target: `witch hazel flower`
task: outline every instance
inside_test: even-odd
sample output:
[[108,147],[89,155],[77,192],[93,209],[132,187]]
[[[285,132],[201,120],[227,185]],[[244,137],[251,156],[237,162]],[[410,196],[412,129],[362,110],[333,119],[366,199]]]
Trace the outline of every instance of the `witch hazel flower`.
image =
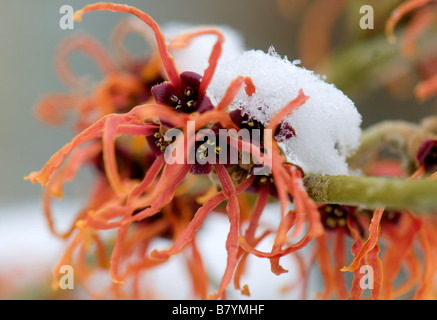
[[[156,156],[155,161],[151,164],[142,180],[131,180],[120,171],[115,143],[117,138],[122,135],[134,137],[152,137],[159,139],[156,129],[184,128],[188,120],[193,119],[199,128],[218,121],[223,128],[232,122],[225,111],[236,87],[251,82],[240,77],[231,83],[229,95],[214,109],[205,93],[213,75],[222,51],[223,35],[215,29],[201,30],[183,35],[179,40],[188,43],[192,38],[206,34],[214,34],[217,38],[210,57],[208,66],[202,76],[192,72],[179,73],[173,58],[169,52],[165,38],[156,22],[148,15],[134,8],[123,5],[99,3],[85,7],[74,16],[78,20],[87,11],[108,10],[132,13],[148,24],[155,35],[157,48],[168,81],[154,87],[152,91],[156,103],[150,103],[139,106],[126,113],[111,113],[97,120],[56,153],[41,171],[32,173],[27,177],[33,182],[39,182],[50,190],[53,182],[59,186],[54,190],[59,191],[64,183],[72,179],[87,158],[88,148],[87,142],[94,141],[101,150],[106,183],[104,187],[110,190],[102,199],[99,194],[92,200],[93,206],[79,214],[74,229],[65,236],[75,235],[60,263],[68,262],[77,247],[89,246],[90,240],[97,230],[117,229],[117,241],[112,253],[110,271],[111,277],[115,284],[123,283],[124,275],[119,268],[125,261],[126,254],[124,250],[131,225],[159,215],[165,207],[175,199],[176,188],[181,186],[192,166],[187,164],[166,165],[163,153]],[[227,270],[217,296],[222,296],[231,279],[237,261],[239,210],[237,195],[246,189],[252,180],[247,179],[236,189],[224,166],[218,164],[214,166],[220,181],[222,190],[202,201],[203,205],[197,212],[197,216],[205,215],[226,199],[230,201],[227,207],[231,220],[232,230],[227,246],[232,256],[228,262]],[[153,255],[155,260],[165,261],[172,255],[182,251],[187,245],[194,244],[196,225],[191,222],[184,232],[176,240],[171,253],[160,253]],[[178,97],[181,102],[173,105],[174,96]],[[204,273],[194,272],[197,278]],[[71,161],[63,163],[69,155]],[[58,176],[64,176],[60,181]],[[195,265],[201,266],[198,261]]]
[[[56,183],[58,191],[65,182],[71,180],[92,151],[101,159],[101,188],[105,191],[95,194],[90,207],[82,212],[68,236],[74,237],[60,263],[68,263],[76,247],[87,247],[92,237],[102,230],[117,229],[117,236],[110,260],[110,275],[115,284],[125,283],[127,258],[137,243],[130,237],[133,228],[137,235],[134,239],[141,238],[141,222],[150,227],[156,222],[164,229],[150,234],[150,238],[164,235],[173,239],[170,249],[141,251],[144,260],[129,270],[141,270],[163,263],[191,245],[199,271],[193,273],[194,282],[202,282],[202,297],[206,296],[207,282],[195,244],[195,236],[210,212],[222,206],[229,219],[230,227],[225,246],[227,251],[226,268],[217,292],[211,298],[226,298],[226,289],[234,278],[234,287],[248,296],[249,287],[239,285],[248,254],[269,259],[274,273],[279,274],[286,272],[279,263],[281,257],[296,252],[324,233],[324,224],[317,205],[309,196],[304,185],[304,174],[348,174],[345,158],[357,147],[361,119],[352,102],[338,90],[310,72],[282,59],[272,49],[268,54],[258,51],[249,51],[235,58],[219,64],[223,51],[224,35],[215,28],[197,30],[176,36],[169,44],[156,22],[144,12],[129,6],[109,3],[97,3],[86,7],[74,14],[77,21],[88,11],[105,10],[134,14],[151,28],[156,41],[156,51],[166,79],[151,88],[151,101],[131,108],[128,112],[104,114],[74,138],[54,155],[41,170],[30,174],[27,179],[49,188]],[[230,166],[226,163],[202,164],[197,160],[193,163],[188,161],[189,150],[194,146],[195,153],[202,159],[211,154],[215,160],[224,152],[216,141],[175,140],[176,147],[184,151],[179,159],[183,162],[167,163],[164,158],[170,144],[162,138],[171,130],[179,130],[183,135],[189,132],[191,123],[195,132],[246,129],[250,132],[248,141],[229,135],[225,141],[239,151],[238,161]],[[180,72],[170,48],[186,48],[194,40],[205,35],[211,35],[215,37],[205,70],[200,74],[191,70]],[[132,150],[123,151],[116,146],[121,135],[142,139],[150,145],[138,144],[132,149],[145,148],[155,154],[143,168],[141,158],[136,159],[142,170],[140,175],[132,175]],[[279,199],[281,207],[281,221],[277,230],[262,230],[259,221],[270,195]],[[191,180],[196,182],[207,176],[211,188],[201,196],[197,206],[191,206],[189,200],[193,195],[184,184]],[[260,252],[254,248],[270,233],[276,234],[271,252]],[[256,201],[252,208],[244,207],[246,192],[256,192]],[[252,162],[244,163],[240,161],[244,154],[255,155]],[[288,233],[292,228],[294,237],[303,236],[291,245]],[[168,232],[168,224],[175,224],[174,232]],[[263,139],[255,140],[255,128]],[[178,201],[187,201],[182,207]],[[185,212],[181,220],[179,211]]]
[[[44,95],[38,102],[36,110],[37,116],[43,121],[50,124],[59,125],[64,123],[70,114],[74,114],[77,118],[75,128],[76,132],[82,130],[104,115],[112,113],[124,113],[129,111],[137,105],[153,100],[151,88],[167,79],[161,60],[153,32],[144,28],[142,21],[136,18],[129,17],[120,21],[115,27],[111,34],[111,50],[107,50],[101,43],[90,35],[83,33],[73,34],[60,43],[56,51],[55,60],[55,68],[61,81],[69,88],[68,92]],[[216,37],[213,33],[209,34],[212,28],[208,26],[196,26],[185,24],[170,24],[163,33],[168,43],[169,50],[175,57],[177,67],[182,71],[191,71],[200,74],[207,67],[210,48],[214,45]],[[234,30],[226,26],[219,28],[213,28],[222,31],[227,40],[223,43],[222,53],[219,63],[241,54],[244,50],[244,46],[240,35]],[[101,74],[101,80],[91,81],[91,75],[79,76],[69,63],[70,55],[80,53],[95,63]],[[131,53],[125,45],[125,39],[131,34],[139,34],[148,45],[149,49],[145,54],[137,56]]]

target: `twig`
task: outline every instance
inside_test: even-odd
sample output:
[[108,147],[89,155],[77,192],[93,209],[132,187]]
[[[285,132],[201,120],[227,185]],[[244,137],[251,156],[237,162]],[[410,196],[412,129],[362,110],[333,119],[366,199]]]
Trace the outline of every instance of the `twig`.
[[407,181],[400,179],[376,177],[346,176],[309,176],[305,178],[305,185],[308,190],[309,195],[318,203],[330,203],[363,206],[370,208],[384,207],[395,210],[406,209],[412,210],[418,213],[429,212],[437,210],[437,181],[426,180],[412,181]]

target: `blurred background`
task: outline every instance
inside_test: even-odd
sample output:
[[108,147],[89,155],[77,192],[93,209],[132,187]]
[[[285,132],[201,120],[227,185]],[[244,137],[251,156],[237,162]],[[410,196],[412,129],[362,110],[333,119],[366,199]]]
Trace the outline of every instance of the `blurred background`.
[[[161,25],[171,22],[227,25],[237,30],[244,37],[246,49],[260,49],[266,51],[272,44],[280,55],[285,55],[291,60],[300,59],[303,67],[325,75],[327,80],[343,90],[355,103],[363,118],[363,128],[385,119],[404,119],[416,122],[434,111],[435,101],[418,102],[413,93],[418,77],[414,64],[399,53],[399,44],[389,44],[383,32],[385,23],[392,9],[402,1],[396,0],[352,0],[348,1],[336,0],[219,0],[151,0],[125,1],[147,12]],[[56,46],[67,36],[82,31],[91,34],[108,47],[111,30],[124,14],[104,13],[89,13],[81,23],[75,23],[75,30],[62,30],[59,26],[60,15],[59,10],[62,5],[69,4],[76,10],[91,2],[83,0],[68,1],[48,0],[2,1],[0,16],[0,37],[2,41],[0,53],[0,282],[0,298],[17,297],[18,292],[26,291],[26,276],[22,277],[21,287],[15,291],[2,284],[2,278],[8,278],[20,264],[19,256],[28,262],[40,260],[45,278],[51,278],[47,270],[57,258],[63,245],[50,236],[40,208],[41,187],[22,180],[27,173],[40,169],[53,153],[71,139],[72,133],[68,126],[50,127],[38,121],[34,114],[35,103],[45,93],[66,92],[54,69],[54,58]],[[374,30],[362,30],[359,26],[360,17],[359,8],[364,4],[373,5],[375,12]],[[79,74],[92,74],[98,80],[98,73],[94,65],[85,56],[72,56],[72,63]],[[147,45],[138,37],[127,38],[127,43],[133,52],[140,53],[147,50]],[[87,189],[80,182],[67,191],[68,197],[74,198],[87,193]],[[85,181],[90,178],[86,173],[80,178]],[[68,209],[74,214],[74,204]],[[29,297],[38,297],[38,294],[30,294]]]

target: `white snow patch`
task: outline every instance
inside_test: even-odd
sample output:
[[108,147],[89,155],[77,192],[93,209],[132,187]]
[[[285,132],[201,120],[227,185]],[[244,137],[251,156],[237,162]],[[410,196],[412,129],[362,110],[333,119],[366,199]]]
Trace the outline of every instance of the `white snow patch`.
[[208,95],[215,101],[220,101],[231,81],[238,76],[246,76],[251,78],[256,88],[256,93],[249,97],[242,88],[229,109],[241,109],[244,114],[248,114],[250,118],[255,119],[266,125],[277,112],[289,102],[296,98],[300,89],[310,98],[300,107],[285,119],[295,130],[296,136],[280,144],[286,154],[287,160],[301,167],[306,173],[340,175],[349,174],[346,159],[358,146],[361,133],[361,116],[352,101],[333,85],[327,83],[319,76],[310,71],[298,66],[299,61],[291,62],[280,57],[271,46],[268,53],[258,50],[247,51],[238,57],[219,66],[208,90]]

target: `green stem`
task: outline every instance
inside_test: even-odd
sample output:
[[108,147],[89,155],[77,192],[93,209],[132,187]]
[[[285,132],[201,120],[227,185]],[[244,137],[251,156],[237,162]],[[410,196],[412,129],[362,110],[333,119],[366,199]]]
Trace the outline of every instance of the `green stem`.
[[380,207],[396,210],[405,209],[411,210],[417,213],[429,212],[437,210],[437,181],[426,180],[414,181],[407,181],[399,179],[376,177],[338,176],[327,176],[309,176],[305,178],[305,184],[308,190],[309,196],[319,203],[325,203],[363,206],[373,209]]

